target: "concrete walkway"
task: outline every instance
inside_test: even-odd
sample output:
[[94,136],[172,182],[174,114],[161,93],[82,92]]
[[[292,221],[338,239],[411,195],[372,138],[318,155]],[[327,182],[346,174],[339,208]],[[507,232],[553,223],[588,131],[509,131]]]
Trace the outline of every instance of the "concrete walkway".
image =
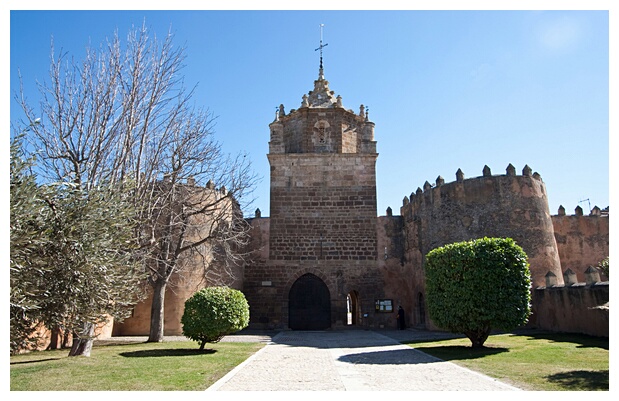
[[275,334],[266,346],[210,387],[206,391],[394,391],[434,391],[438,390],[457,391],[511,391],[519,389],[483,375],[433,357],[399,342],[414,337],[414,331],[407,330],[382,333],[362,330],[345,330],[314,332],[286,331]]

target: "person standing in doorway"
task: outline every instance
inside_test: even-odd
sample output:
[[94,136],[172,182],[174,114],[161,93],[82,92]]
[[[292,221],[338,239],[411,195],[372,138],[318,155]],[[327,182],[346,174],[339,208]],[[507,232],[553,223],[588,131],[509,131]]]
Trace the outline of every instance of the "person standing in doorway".
[[406,328],[405,323],[405,313],[401,305],[398,306],[397,319],[397,325],[399,330],[403,330]]

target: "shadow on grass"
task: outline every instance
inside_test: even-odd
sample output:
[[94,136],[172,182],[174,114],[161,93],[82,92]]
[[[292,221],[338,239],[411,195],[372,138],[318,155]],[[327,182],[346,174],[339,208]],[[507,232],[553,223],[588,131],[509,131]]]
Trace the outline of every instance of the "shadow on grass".
[[45,358],[47,359],[32,360],[24,361],[10,362],[11,365],[27,364],[31,364],[40,362],[53,361],[62,359],[60,358]]
[[524,335],[532,338],[530,340],[542,339],[554,342],[568,342],[578,344],[578,348],[599,348],[609,350],[609,339],[606,337],[598,337],[581,334],[561,333],[557,333],[542,331],[517,331],[513,334]]
[[490,355],[493,355],[505,352],[509,352],[509,348],[497,347],[493,347],[473,348],[470,346],[453,345],[451,346],[423,347],[423,346],[413,348],[417,350],[434,356],[445,361],[456,360],[462,360],[483,358]]
[[173,356],[171,357],[188,356],[204,355],[213,354],[217,352],[217,351],[213,349],[206,349],[202,350],[196,349],[153,349],[149,350],[143,350],[128,352],[123,352],[118,355],[125,357],[166,357]]
[[549,382],[557,383],[569,391],[569,390],[600,391],[609,391],[609,370],[605,370],[603,371],[573,371],[554,374],[546,377]]

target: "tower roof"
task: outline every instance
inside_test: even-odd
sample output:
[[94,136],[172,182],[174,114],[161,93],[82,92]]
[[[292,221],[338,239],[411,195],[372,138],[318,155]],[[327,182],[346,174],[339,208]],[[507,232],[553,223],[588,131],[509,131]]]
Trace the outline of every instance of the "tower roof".
[[318,79],[314,81],[314,89],[308,92],[308,95],[303,96],[302,107],[325,108],[342,107],[341,102],[341,96],[335,97],[334,92],[330,90],[328,81],[324,77],[323,69],[322,66],[319,70],[319,75]]
[[329,83],[324,76],[322,49],[329,44],[323,44],[322,29],[325,24],[320,24],[320,46],[314,50],[320,51],[320,59],[318,79],[314,83],[314,89],[307,94],[310,96],[304,95],[301,107],[326,108],[341,107],[341,96],[334,97],[334,92],[329,89]]

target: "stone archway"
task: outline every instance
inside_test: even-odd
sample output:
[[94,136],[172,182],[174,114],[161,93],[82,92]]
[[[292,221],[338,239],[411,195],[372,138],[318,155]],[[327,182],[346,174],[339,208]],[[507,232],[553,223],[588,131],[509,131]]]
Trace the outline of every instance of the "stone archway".
[[291,287],[289,293],[289,328],[293,330],[323,330],[331,327],[331,303],[329,290],[326,284],[318,277],[310,273],[307,273],[297,279]]

